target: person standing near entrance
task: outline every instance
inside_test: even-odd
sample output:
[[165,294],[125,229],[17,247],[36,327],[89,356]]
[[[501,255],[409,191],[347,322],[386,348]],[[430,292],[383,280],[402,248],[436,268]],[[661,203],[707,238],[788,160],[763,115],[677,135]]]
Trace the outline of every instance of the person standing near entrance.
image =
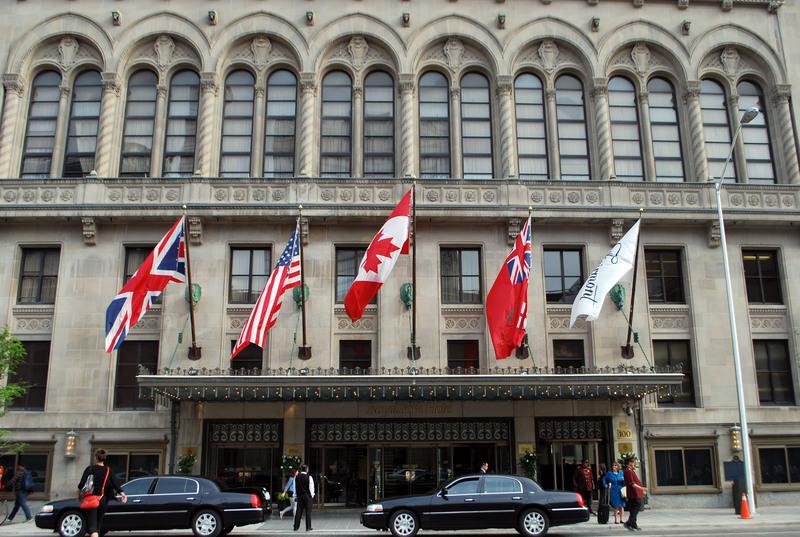
[[629,517],[627,521],[624,525],[628,530],[640,530],[637,521],[638,512],[641,510],[643,503],[643,497],[646,492],[646,488],[642,486],[641,482],[635,471],[635,461],[632,457],[624,460],[626,467],[623,473],[626,490]]
[[288,479],[283,491],[283,493],[288,495],[289,505],[279,512],[279,518],[282,518],[284,514],[291,510],[294,516],[297,509],[297,502],[296,479],[298,472],[297,468],[292,468]]
[[581,466],[576,469],[573,480],[576,492],[577,492],[584,498],[584,503],[589,510],[590,514],[595,514],[592,508],[592,493],[594,489],[595,482],[593,473],[588,460],[584,459]]
[[610,470],[602,477],[602,486],[608,490],[608,502],[613,510],[615,523],[623,523],[623,511],[626,503],[622,495],[622,489],[624,485],[624,474],[620,467],[619,463],[615,462]]
[[315,495],[315,490],[313,478],[308,473],[308,466],[304,464],[300,466],[300,472],[295,478],[295,482],[296,500],[297,506],[294,519],[294,531],[299,531],[300,521],[305,513],[305,519],[306,531],[311,531],[311,514],[312,500]]
[[485,474],[487,474],[489,469],[489,465],[488,462],[483,462],[480,467],[479,473],[482,475]]

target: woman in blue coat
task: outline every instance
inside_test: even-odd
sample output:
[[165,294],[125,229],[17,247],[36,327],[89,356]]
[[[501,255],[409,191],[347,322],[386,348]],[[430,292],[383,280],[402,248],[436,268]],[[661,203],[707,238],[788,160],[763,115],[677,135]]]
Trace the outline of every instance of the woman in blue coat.
[[624,476],[619,463],[616,461],[602,479],[602,484],[608,491],[610,504],[614,515],[615,523],[623,523],[623,512],[626,504],[625,500],[622,496],[622,489],[624,485]]

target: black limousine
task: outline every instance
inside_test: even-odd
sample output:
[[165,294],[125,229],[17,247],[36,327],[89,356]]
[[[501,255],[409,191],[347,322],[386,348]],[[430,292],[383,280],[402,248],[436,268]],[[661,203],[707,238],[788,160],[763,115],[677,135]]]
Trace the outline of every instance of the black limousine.
[[[191,529],[196,537],[217,537],[229,534],[234,527],[264,522],[269,499],[261,491],[243,492],[222,491],[216,482],[206,478],[181,476],[151,476],[134,479],[126,483],[122,487],[127,496],[127,503],[115,500],[109,502],[103,521],[103,531]],[[46,503],[34,519],[38,528],[55,530],[63,537],[83,537],[86,533],[86,522],[77,499]]]
[[573,492],[545,491],[533,480],[518,476],[492,474],[459,477],[447,483],[430,494],[391,499],[368,505],[367,510],[361,514],[361,524],[371,529],[388,530],[396,537],[413,537],[420,529],[431,530],[487,529],[514,528],[525,537],[544,536],[550,527],[585,522],[589,520],[589,512],[580,495]]

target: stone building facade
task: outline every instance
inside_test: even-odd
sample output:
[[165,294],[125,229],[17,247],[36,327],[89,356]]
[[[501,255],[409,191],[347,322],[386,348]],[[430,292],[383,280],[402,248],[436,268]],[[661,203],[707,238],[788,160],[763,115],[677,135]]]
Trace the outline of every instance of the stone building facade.
[[[39,497],[70,497],[93,448],[107,447],[122,478],[167,472],[181,454],[198,453],[195,470],[232,483],[280,487],[280,456],[301,455],[321,479],[320,503],[341,506],[421,490],[488,460],[497,471],[520,471],[518,457],[528,448],[538,453],[538,478],[548,487],[571,488],[574,465],[585,456],[596,466],[631,450],[641,458],[655,505],[729,505],[732,493],[722,467],[735,453],[731,430],[738,420],[713,180],[722,174],[737,319],[759,502],[794,503],[800,486],[800,423],[795,316],[800,288],[790,269],[800,257],[796,228],[800,195],[793,89],[800,84],[796,52],[800,10],[793,0],[682,1],[488,0],[138,1],[10,1],[0,25],[3,111],[0,123],[0,317],[26,345],[29,356],[17,375],[32,387],[0,421],[27,449],[21,457],[35,472]],[[186,290],[172,285],[116,353],[104,353],[104,308],[181,211],[187,205],[193,281],[203,290],[195,312],[201,360],[189,361]],[[350,323],[340,302],[365,246],[413,179],[417,178],[417,360],[408,360],[410,314],[400,298],[400,285],[411,280],[411,265],[404,257],[362,320]],[[569,328],[570,303],[578,285],[638,216],[645,209],[633,323],[639,339],[632,361],[619,357],[628,331],[625,318],[609,303],[599,321]],[[294,225],[302,204],[309,360],[298,358],[298,306],[288,297],[263,354],[252,348],[231,366],[228,352]],[[495,361],[482,303],[530,206],[534,216],[528,326],[530,355]],[[753,105],[762,111],[754,122],[740,126],[740,114]],[[68,434],[77,433],[75,457],[64,457]],[[722,169],[733,139],[733,163]]]

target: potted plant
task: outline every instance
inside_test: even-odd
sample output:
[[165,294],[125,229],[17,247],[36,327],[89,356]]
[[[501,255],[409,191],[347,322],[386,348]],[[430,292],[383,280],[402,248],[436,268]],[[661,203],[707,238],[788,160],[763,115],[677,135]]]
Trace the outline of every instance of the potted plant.
[[191,474],[194,465],[197,459],[197,455],[192,451],[185,454],[178,459],[177,464],[177,473],[183,475],[187,475]]
[[531,479],[535,479],[537,471],[537,454],[533,451],[529,450],[525,450],[525,451],[520,458],[520,464],[526,476]]

